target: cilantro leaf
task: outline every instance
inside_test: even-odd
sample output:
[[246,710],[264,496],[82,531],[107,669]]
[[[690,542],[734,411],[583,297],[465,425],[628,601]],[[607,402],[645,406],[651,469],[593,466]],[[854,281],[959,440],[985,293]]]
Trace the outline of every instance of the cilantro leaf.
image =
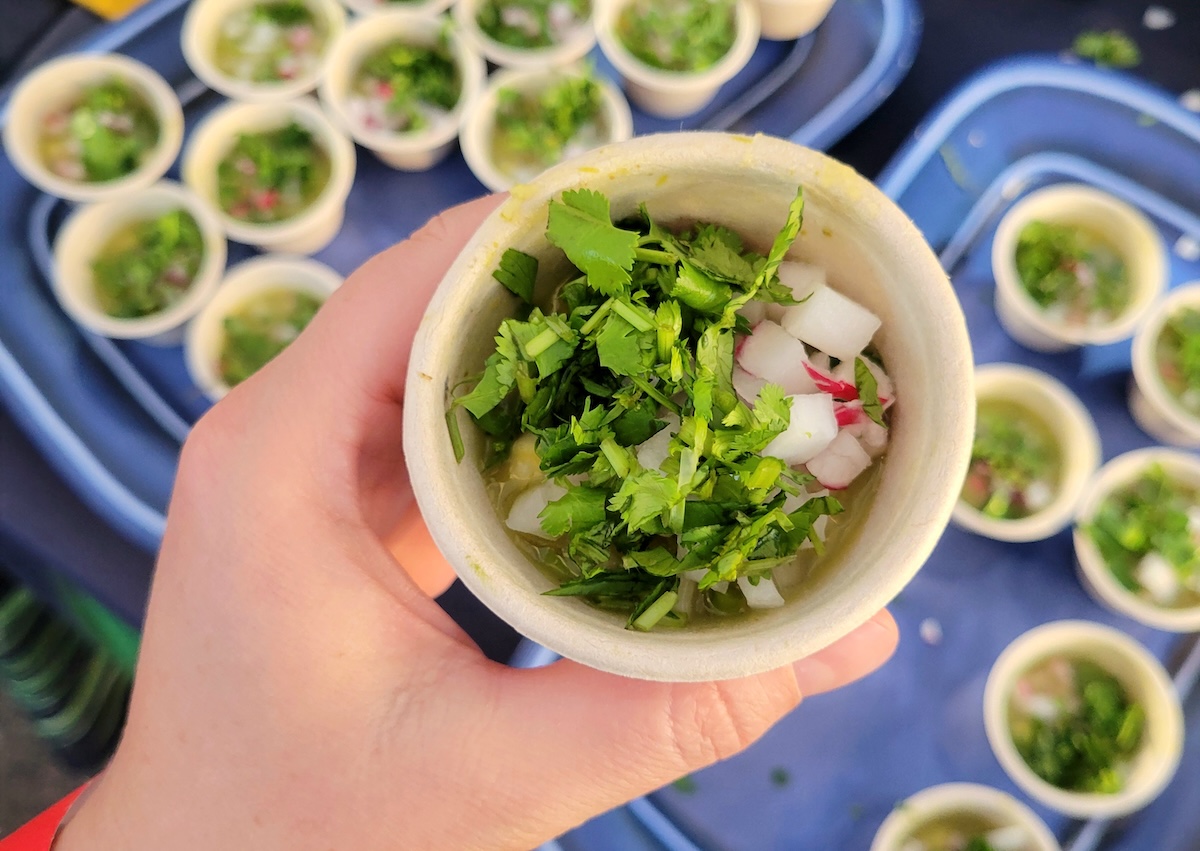
[[539,261],[534,257],[516,249],[508,248],[502,257],[498,268],[492,273],[494,278],[526,303],[532,303]]
[[507,324],[501,326],[501,332],[496,338],[497,350],[486,360],[483,377],[473,390],[458,399],[455,404],[464,407],[477,418],[482,417],[502,402],[513,389],[516,383],[516,373],[519,356],[515,342],[505,331]]
[[863,412],[873,421],[880,426],[884,426],[882,405],[878,396],[878,386],[876,378],[865,360],[860,357],[855,360],[855,382],[862,405]]
[[605,196],[592,190],[574,190],[563,193],[561,202],[550,202],[547,236],[550,242],[562,249],[569,259],[586,275],[589,286],[606,295],[616,295],[628,289],[638,241],[638,233],[618,228],[612,224],[609,201]]
[[604,522],[606,518],[605,506],[607,499],[606,491],[588,487],[578,486],[570,488],[563,497],[548,504],[539,515],[543,531],[553,537],[558,537],[568,532],[590,528]]
[[631,376],[644,374],[649,370],[654,346],[654,336],[647,332],[639,332],[626,319],[615,313],[611,313],[604,323],[601,330],[594,340],[601,365],[617,375]]
[[755,277],[755,270],[752,262],[743,257],[743,243],[739,236],[726,228],[712,225],[707,225],[700,228],[690,243],[689,259],[696,266],[713,278],[745,286],[751,284]]

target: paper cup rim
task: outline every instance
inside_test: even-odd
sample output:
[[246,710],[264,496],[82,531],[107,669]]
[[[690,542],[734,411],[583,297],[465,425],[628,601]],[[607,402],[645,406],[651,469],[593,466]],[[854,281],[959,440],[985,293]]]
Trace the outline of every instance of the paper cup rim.
[[[75,202],[100,201],[147,187],[159,180],[169,169],[177,157],[183,142],[184,119],[181,105],[174,90],[161,75],[143,63],[121,54],[72,53],[45,62],[21,79],[10,96],[8,118],[3,127],[3,145],[12,163],[21,175],[41,191]],[[102,182],[71,181],[54,174],[29,145],[22,125],[27,119],[38,118],[59,105],[62,99],[46,96],[45,90],[53,87],[56,78],[68,78],[68,85],[77,85],[87,79],[95,80],[108,75],[120,76],[134,84],[147,99],[159,122],[159,141],[137,169],[124,177]]]
[[461,76],[461,89],[458,101],[444,124],[411,133],[366,130],[351,120],[345,109],[348,85],[342,85],[341,75],[344,70],[347,84],[351,82],[359,67],[364,53],[408,36],[435,37],[446,24],[442,19],[406,9],[382,11],[360,18],[349,25],[330,53],[327,72],[320,84],[318,94],[335,122],[357,142],[370,150],[385,154],[419,153],[433,150],[452,141],[458,135],[461,123],[473,110],[486,78],[486,66],[482,57],[456,27],[449,27],[450,48]]
[[1089,589],[1109,608],[1153,628],[1173,632],[1200,632],[1200,603],[1190,607],[1176,608],[1161,607],[1143,599],[1123,587],[1112,574],[1095,545],[1083,530],[1081,525],[1090,519],[1101,503],[1111,492],[1135,479],[1152,463],[1160,463],[1169,474],[1179,476],[1200,490],[1200,458],[1186,451],[1164,447],[1150,447],[1124,453],[1115,457],[1102,466],[1094,476],[1078,509],[1073,536],[1076,561]]
[[[1143,808],[1160,794],[1174,776],[1183,752],[1184,724],[1180,699],[1161,663],[1137,641],[1119,630],[1093,621],[1065,620],[1044,624],[1021,634],[1003,650],[988,674],[984,696],[984,718],[987,737],[994,754],[1009,777],[1024,792],[1049,809],[1077,818],[1116,818]],[[1085,644],[1110,657],[1119,657],[1137,672],[1139,689],[1132,686],[1129,678],[1117,676],[1126,690],[1145,693],[1146,726],[1141,747],[1149,748],[1149,736],[1157,736],[1168,752],[1151,761],[1140,785],[1130,785],[1116,794],[1074,792],[1058,788],[1037,776],[1021,757],[1012,740],[1007,720],[1007,700],[1017,678],[1034,664],[1057,653],[1072,654]]]
[[[997,297],[1004,300],[1016,320],[1032,329],[1035,334],[1052,340],[1061,347],[1108,344],[1128,339],[1147,315],[1166,286],[1168,273],[1165,245],[1158,229],[1146,215],[1129,203],[1109,193],[1087,184],[1065,182],[1046,186],[1032,192],[1014,204],[1001,219],[992,244],[991,262]],[[1134,258],[1124,257],[1131,279],[1133,295],[1131,303],[1117,319],[1102,326],[1073,328],[1050,321],[1029,295],[1020,281],[1015,262],[1015,249],[1021,229],[1036,215],[1034,208],[1056,201],[1078,207],[1099,207],[1120,220],[1133,239],[1146,246],[1144,258],[1148,271],[1144,276],[1134,275]]]
[[280,253],[259,255],[243,261],[230,268],[214,294],[189,325],[184,344],[185,361],[192,381],[215,403],[232,389],[220,376],[214,365],[219,354],[214,348],[223,338],[219,326],[228,313],[253,297],[269,290],[284,289],[309,293],[327,299],[339,288],[343,280],[342,276],[323,263],[302,255]]
[[[469,589],[504,620],[543,646],[595,668],[644,679],[671,681],[722,680],[774,669],[823,648],[869,620],[906,585],[932,551],[956,501],[970,448],[972,419],[970,349],[962,313],[944,272],[916,227],[890,200],[854,171],[822,154],[779,139],[710,133],[637,137],[626,143],[604,147],[552,169],[514,194],[484,222],[445,276],[418,329],[407,376],[404,441],[411,482],[433,538]],[[856,578],[822,591],[820,604],[808,603],[821,617],[795,618],[796,606],[699,631],[636,633],[582,603],[544,596],[518,578],[533,568],[513,545],[497,551],[490,541],[503,535],[497,515],[478,523],[476,472],[454,462],[445,421],[447,387],[459,378],[462,325],[471,320],[479,294],[495,292],[490,275],[501,248],[542,231],[547,202],[568,189],[592,188],[614,192],[616,175],[640,186],[669,186],[668,170],[678,181],[719,174],[731,181],[735,175],[772,193],[773,204],[788,194],[782,187],[805,184],[810,200],[828,198],[831,210],[853,211],[855,226],[870,234],[879,253],[904,266],[907,282],[922,281],[923,320],[937,325],[942,343],[938,363],[947,387],[939,403],[954,411],[935,438],[944,451],[941,464],[921,467],[911,464],[922,438],[905,438],[910,457],[891,453],[894,468],[917,471],[912,483],[885,470],[879,488],[897,500],[919,488],[926,499],[907,501],[905,528],[888,526],[888,563],[873,560]],[[878,538],[859,534],[850,549],[876,547]],[[891,523],[890,512],[867,512],[864,522]],[[783,219],[764,222],[759,238],[779,228]],[[913,361],[914,378],[927,372]],[[903,435],[926,434],[910,426]]]
[[1194,280],[1174,288],[1158,301],[1134,336],[1132,351],[1132,372],[1138,388],[1156,413],[1174,429],[1186,435],[1191,439],[1200,442],[1200,417],[1189,415],[1166,389],[1155,366],[1155,346],[1166,322],[1175,311],[1187,307],[1200,308],[1200,280]]
[[[201,309],[216,289],[225,268],[227,249],[224,232],[214,211],[199,197],[180,184],[170,181],[161,181],[139,191],[76,208],[61,228],[54,244],[54,271],[51,288],[61,307],[76,323],[98,334],[116,339],[147,339],[159,336],[183,325]],[[167,309],[144,317],[126,319],[110,316],[81,295],[79,289],[92,286],[92,281],[68,281],[66,271],[71,257],[78,251],[93,252],[119,229],[144,217],[126,212],[141,202],[157,198],[184,208],[198,224],[204,244],[204,254],[200,268],[183,298]],[[81,245],[86,229],[96,226],[100,236]]]
[[635,0],[595,0],[594,13],[596,37],[602,51],[621,76],[632,83],[657,91],[695,90],[709,88],[715,90],[738,74],[748,63],[756,50],[760,34],[761,23],[758,9],[753,0],[735,0],[736,31],[735,39],[728,52],[714,65],[701,71],[689,72],[674,72],[656,68],[641,61],[627,49],[615,32],[616,21],[621,10]]
[[[351,190],[356,170],[355,150],[352,142],[334,126],[314,100],[304,97],[293,100],[278,102],[257,102],[231,101],[216,108],[195,128],[184,151],[181,171],[184,183],[195,192],[212,203],[230,239],[248,244],[268,246],[296,239],[321,226],[332,211],[343,209]],[[331,172],[328,184],[307,209],[295,217],[276,223],[250,223],[234,218],[221,209],[215,197],[216,176],[201,172],[209,164],[214,168],[231,147],[238,128],[264,129],[280,127],[297,118],[320,139],[331,160]],[[263,115],[278,115],[279,119],[256,120]],[[233,127],[231,132],[226,131],[227,124]],[[211,154],[211,163],[203,162]]]
[[870,847],[870,851],[903,851],[901,844],[916,829],[939,818],[960,813],[986,810],[983,816],[1002,822],[1001,826],[1016,825],[1026,829],[1033,844],[1030,851],[1062,851],[1059,843],[1044,821],[1028,806],[1013,796],[996,788],[976,783],[950,782],[927,787],[907,797],[893,809],[880,825]]
[[230,76],[218,68],[211,56],[210,36],[228,13],[254,4],[257,0],[192,0],[184,19],[181,32],[181,48],[188,67],[206,86],[230,99],[251,102],[274,102],[290,100],[312,91],[324,76],[333,46],[340,37],[345,27],[346,9],[336,0],[302,0],[310,9],[323,16],[329,29],[326,45],[321,59],[311,71],[286,82],[264,83],[241,80]]
[[590,52],[596,43],[596,34],[593,24],[598,0],[590,0],[591,14],[575,28],[568,39],[558,44],[540,48],[520,48],[505,44],[494,39],[481,29],[475,13],[480,0],[457,0],[451,10],[454,20],[467,40],[490,62],[502,68],[523,69],[530,70],[570,64],[580,60]]
[[[488,189],[494,192],[506,191],[519,182],[501,171],[494,163],[491,154],[491,143],[494,137],[494,123],[499,90],[509,87],[536,89],[538,81],[548,81],[587,74],[587,69],[579,64],[542,69],[504,69],[492,75],[473,108],[464,115],[460,138],[461,149],[468,166],[477,179]],[[606,144],[626,141],[633,136],[633,120],[630,106],[618,87],[607,79],[599,75],[593,75],[602,94],[602,108],[611,135]]]
[[1054,435],[1063,459],[1061,487],[1052,502],[1041,510],[1025,518],[1004,520],[988,517],[961,499],[956,504],[952,518],[956,525],[970,532],[1003,542],[1030,542],[1046,539],[1066,529],[1075,517],[1076,509],[1101,460],[1101,439],[1093,418],[1076,394],[1061,382],[1040,370],[1013,363],[991,363],[976,368],[976,403],[985,400],[1009,401],[1020,404],[1035,395],[1039,406],[1026,405]]

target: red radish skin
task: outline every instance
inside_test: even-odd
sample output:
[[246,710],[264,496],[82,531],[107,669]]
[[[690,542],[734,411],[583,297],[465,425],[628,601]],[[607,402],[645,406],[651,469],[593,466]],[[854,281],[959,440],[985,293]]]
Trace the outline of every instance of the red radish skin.
[[838,400],[848,401],[859,399],[857,388],[854,384],[839,380],[818,370],[810,363],[805,363],[805,368],[821,392],[828,393]]

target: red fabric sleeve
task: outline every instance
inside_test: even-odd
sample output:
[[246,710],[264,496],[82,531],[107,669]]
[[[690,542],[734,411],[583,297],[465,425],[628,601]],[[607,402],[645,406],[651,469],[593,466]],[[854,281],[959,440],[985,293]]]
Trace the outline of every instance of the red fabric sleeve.
[[86,787],[81,786],[8,837],[0,840],[0,851],[50,851],[60,826],[69,809]]

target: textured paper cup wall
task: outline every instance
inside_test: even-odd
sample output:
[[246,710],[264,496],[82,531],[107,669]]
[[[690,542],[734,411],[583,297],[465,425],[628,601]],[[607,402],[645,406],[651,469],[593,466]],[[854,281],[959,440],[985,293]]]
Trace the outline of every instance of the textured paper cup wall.
[[[534,183],[520,188],[478,231],[442,281],[416,337],[408,378],[403,442],[418,502],[436,542],[468,587],[514,628],[558,653],[600,669],[646,679],[688,681],[731,678],[771,669],[812,653],[850,632],[891,600],[918,571],[943,531],[960,489],[973,435],[974,405],[970,348],[960,307],[941,267],[916,228],[892,202],[854,171],[819,153],[771,138],[696,133],[644,137],[599,150],[548,172]],[[801,184],[807,199],[804,228],[791,254],[827,268],[831,284],[876,312],[884,321],[876,340],[897,388],[892,441],[878,490],[854,539],[842,548],[833,569],[823,569],[780,609],[679,630],[642,633],[624,630],[624,618],[595,609],[580,600],[541,596],[552,584],[509,538],[490,503],[479,468],[481,436],[464,415],[462,426],[468,456],[456,464],[444,420],[450,387],[481,368],[499,323],[515,311],[516,300],[490,277],[505,249],[514,247],[540,257],[539,290],[546,292],[562,279],[567,262],[544,238],[548,201],[568,188],[593,188],[608,195],[616,218],[633,213],[642,201],[657,220],[668,223],[711,221],[733,228],[764,252],[786,219],[787,207]]]

